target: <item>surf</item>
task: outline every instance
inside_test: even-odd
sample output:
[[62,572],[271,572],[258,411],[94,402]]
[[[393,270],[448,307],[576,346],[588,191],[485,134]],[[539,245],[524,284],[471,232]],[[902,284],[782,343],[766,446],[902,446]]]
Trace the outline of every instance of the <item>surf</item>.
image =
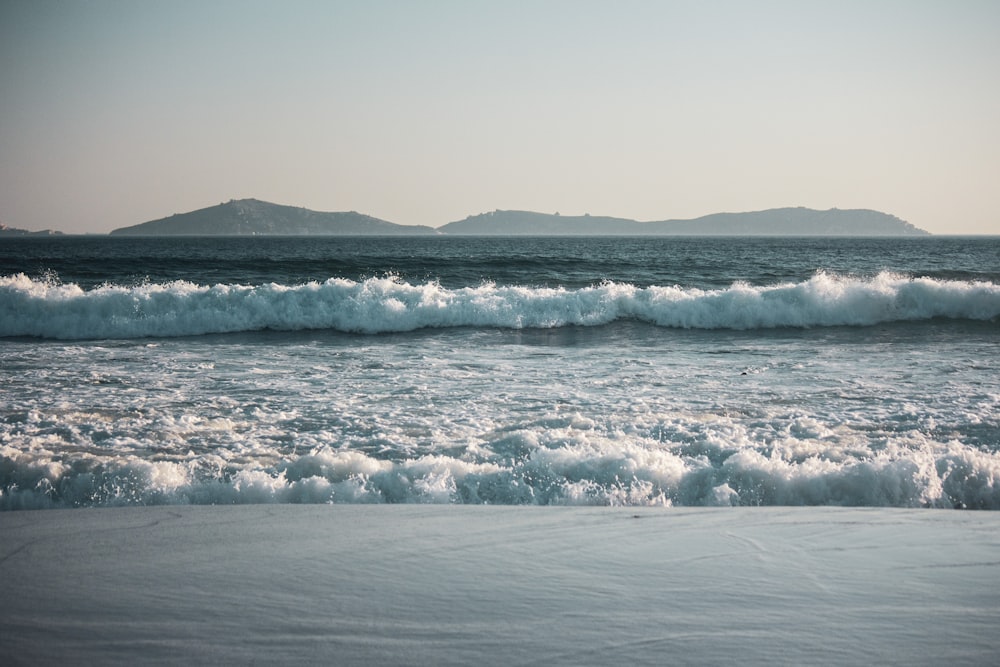
[[743,330],[845,326],[863,327],[892,322],[912,322],[942,319],[995,322],[1000,315],[1000,287],[997,283],[913,277],[884,271],[868,278],[819,271],[807,280],[759,286],[737,281],[722,290],[662,285],[642,287],[612,280],[577,289],[489,283],[450,289],[435,281],[412,284],[392,275],[356,280],[337,278],[291,285],[277,283],[204,285],[182,280],[134,285],[105,284],[89,289],[48,276],[34,278],[22,273],[0,278],[0,337],[28,337],[58,339],[123,339],[190,336],[269,330],[287,331],[326,330],[366,334],[413,331],[430,328],[476,327],[518,329],[549,329],[571,326],[596,326],[622,320],[636,320],[667,328]]

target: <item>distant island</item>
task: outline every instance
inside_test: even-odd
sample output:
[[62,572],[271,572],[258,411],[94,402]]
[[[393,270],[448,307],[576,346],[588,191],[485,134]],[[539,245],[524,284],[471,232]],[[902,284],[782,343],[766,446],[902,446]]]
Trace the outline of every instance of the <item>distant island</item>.
[[438,228],[397,224],[356,212],[318,212],[299,207],[280,205],[253,199],[243,199],[114,230],[111,235],[273,236],[278,235],[382,235],[557,236],[723,235],[738,236],[915,236],[929,233],[892,215],[865,209],[832,209],[824,211],[799,207],[740,213],[719,213],[692,219],[643,222],[622,218],[598,216],[567,216],[515,210],[496,210],[446,224]]
[[5,236],[42,236],[61,235],[61,232],[51,230],[33,231],[11,227],[0,222],[0,237]]
[[319,212],[299,207],[275,204],[254,199],[233,200],[214,206],[113,230],[110,235],[187,235],[210,236],[303,235],[408,235],[437,233],[432,227],[400,225],[356,212]]
[[693,219],[640,222],[629,219],[595,216],[565,216],[524,211],[496,211],[469,217],[440,227],[439,232],[455,235],[607,235],[626,236],[649,235],[692,235],[863,236],[929,235],[928,233],[894,216],[876,211],[863,209],[842,210],[834,209],[823,211],[799,207],[740,213],[717,213]]

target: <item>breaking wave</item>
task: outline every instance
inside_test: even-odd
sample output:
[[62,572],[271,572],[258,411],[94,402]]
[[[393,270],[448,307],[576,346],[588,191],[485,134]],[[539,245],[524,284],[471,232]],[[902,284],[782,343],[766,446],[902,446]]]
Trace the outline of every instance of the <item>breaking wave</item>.
[[673,447],[651,448],[640,443],[593,439],[581,433],[558,445],[540,442],[538,434],[516,434],[530,454],[515,460],[500,457],[474,460],[435,454],[402,461],[381,460],[361,452],[320,447],[307,454],[266,466],[228,467],[217,455],[184,461],[152,461],[133,456],[85,456],[68,460],[54,452],[35,451],[31,454],[0,446],[0,510],[170,504],[322,503],[401,503],[665,506],[814,505],[925,507],[1000,509],[1000,455],[971,449],[958,443],[901,443],[871,457],[845,457],[838,461],[822,455],[795,460],[749,448],[733,449],[718,461],[687,455]]
[[264,330],[325,329],[357,333],[403,332],[426,328],[466,327],[547,328],[600,325],[627,318],[675,328],[745,330],[786,327],[869,326],[881,323],[945,318],[987,321],[1000,318],[1000,286],[994,283],[913,278],[885,272],[866,279],[821,272],[806,281],[760,287],[738,282],[725,289],[709,290],[671,286],[638,287],[613,281],[579,289],[494,285],[448,289],[435,282],[409,284],[391,276],[362,280],[334,279],[291,286],[272,283],[254,286],[227,284],[205,286],[183,281],[133,286],[106,285],[88,290],[52,279],[34,279],[23,274],[0,278],[0,337],[23,336],[62,339],[169,337]]

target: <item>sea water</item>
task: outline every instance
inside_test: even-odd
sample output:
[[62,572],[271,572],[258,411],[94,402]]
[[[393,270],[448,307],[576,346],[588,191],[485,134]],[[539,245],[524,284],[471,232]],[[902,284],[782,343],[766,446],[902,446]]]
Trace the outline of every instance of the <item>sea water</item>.
[[1000,509],[1000,239],[996,238],[432,238],[165,238],[65,237],[0,239],[0,509],[161,504],[304,503],[436,503],[674,505],[842,505]]

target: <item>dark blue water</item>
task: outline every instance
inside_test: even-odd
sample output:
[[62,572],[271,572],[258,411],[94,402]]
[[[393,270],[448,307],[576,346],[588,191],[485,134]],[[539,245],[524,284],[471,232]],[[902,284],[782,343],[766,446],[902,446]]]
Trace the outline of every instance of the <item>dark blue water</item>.
[[488,281],[509,285],[584,287],[607,280],[640,286],[667,285],[704,288],[725,287],[738,280],[755,285],[806,280],[818,270],[864,277],[887,271],[918,277],[997,282],[1000,278],[1000,238],[931,237],[858,239],[836,238],[690,238],[471,238],[445,237],[342,237],[128,238],[106,237],[37,237],[0,239],[0,275],[56,276],[61,280],[88,288],[104,283],[127,284],[184,280],[200,284],[260,284],[270,282],[294,284],[337,277],[358,280],[392,274],[411,284],[435,280],[447,287],[473,286]]

